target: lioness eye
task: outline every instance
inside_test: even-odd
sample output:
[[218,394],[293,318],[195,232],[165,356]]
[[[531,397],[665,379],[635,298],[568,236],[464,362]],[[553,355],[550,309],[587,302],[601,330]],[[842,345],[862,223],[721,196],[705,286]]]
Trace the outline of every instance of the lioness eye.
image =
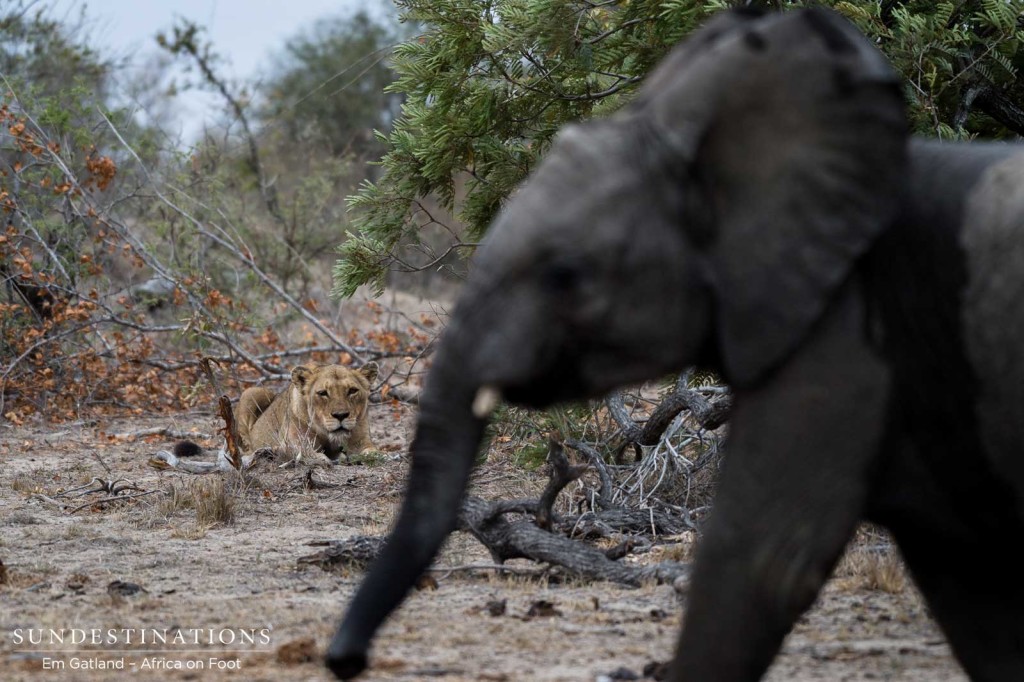
[[358,393],[358,388],[354,387],[350,387],[348,391],[348,396],[353,396]]
[[321,397],[328,397],[330,393],[326,390],[321,390],[317,392],[317,395]]

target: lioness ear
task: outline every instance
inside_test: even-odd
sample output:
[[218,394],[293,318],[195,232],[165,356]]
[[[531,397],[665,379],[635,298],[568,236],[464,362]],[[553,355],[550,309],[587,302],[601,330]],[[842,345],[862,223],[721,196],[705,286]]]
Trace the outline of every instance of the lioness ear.
[[291,375],[291,382],[300,388],[304,386],[308,381],[313,368],[308,366],[300,365],[293,368]]
[[357,370],[360,373],[372,384],[377,378],[379,371],[379,365],[375,362],[368,362]]
[[727,380],[738,385],[749,384],[785,359],[820,317],[835,290],[847,279],[854,263],[894,219],[907,181],[907,126],[899,80],[882,54],[843,17],[821,8],[770,15],[751,21],[734,21],[710,42],[694,35],[679,54],[673,53],[646,83],[635,103],[624,111],[650,123],[682,172],[681,190],[693,191],[699,206],[686,209],[679,220],[682,229],[695,220],[709,224],[697,248],[707,262],[709,283],[715,297],[718,340]]

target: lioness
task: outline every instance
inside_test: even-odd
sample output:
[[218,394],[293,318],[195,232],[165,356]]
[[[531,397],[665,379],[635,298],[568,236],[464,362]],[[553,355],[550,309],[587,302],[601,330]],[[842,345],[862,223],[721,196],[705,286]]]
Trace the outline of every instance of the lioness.
[[277,395],[264,387],[253,387],[244,391],[234,412],[243,449],[249,451],[265,448],[295,450],[310,446],[335,461],[344,452],[347,461],[351,455],[376,449],[369,436],[367,413],[371,383],[378,375],[378,366],[373,362],[355,370],[339,365],[299,365],[292,370],[290,386]]
[[[339,365],[300,365],[293,369],[289,386],[277,394],[266,388],[254,387],[245,390],[233,412],[243,452],[250,453],[262,448],[295,454],[310,450],[322,452],[331,460],[337,460],[343,452],[348,462],[352,455],[377,450],[370,438],[367,414],[371,383],[377,377],[378,367],[374,362],[355,370]],[[198,447],[187,441],[175,445],[175,454],[182,456],[197,454]]]

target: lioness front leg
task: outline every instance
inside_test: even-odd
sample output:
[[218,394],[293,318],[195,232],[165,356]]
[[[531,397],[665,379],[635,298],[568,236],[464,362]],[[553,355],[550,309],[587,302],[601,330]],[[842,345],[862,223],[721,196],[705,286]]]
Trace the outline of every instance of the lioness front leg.
[[357,456],[365,454],[370,454],[379,452],[379,448],[372,442],[369,432],[368,418],[364,416],[352,431],[344,450],[346,461],[351,461],[352,456]]

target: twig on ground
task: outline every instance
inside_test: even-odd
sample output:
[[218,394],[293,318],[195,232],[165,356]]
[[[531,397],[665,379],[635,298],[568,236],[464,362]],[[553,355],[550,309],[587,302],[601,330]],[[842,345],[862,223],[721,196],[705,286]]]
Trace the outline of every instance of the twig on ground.
[[117,439],[128,440],[148,437],[153,436],[161,436],[173,439],[209,439],[213,437],[209,434],[178,429],[171,427],[152,427],[150,428],[140,429],[114,434]]
[[548,569],[533,567],[510,566],[503,564],[469,564],[457,566],[441,566],[431,567],[427,569],[431,573],[442,573],[439,579],[443,580],[453,573],[458,572],[466,572],[478,570],[494,571],[516,575],[533,576],[543,575]]
[[90,502],[73,508],[67,512],[70,516],[83,509],[90,508],[94,506],[112,502],[129,500],[144,497],[158,493],[165,492],[160,490],[153,490],[131,495],[117,495]]

